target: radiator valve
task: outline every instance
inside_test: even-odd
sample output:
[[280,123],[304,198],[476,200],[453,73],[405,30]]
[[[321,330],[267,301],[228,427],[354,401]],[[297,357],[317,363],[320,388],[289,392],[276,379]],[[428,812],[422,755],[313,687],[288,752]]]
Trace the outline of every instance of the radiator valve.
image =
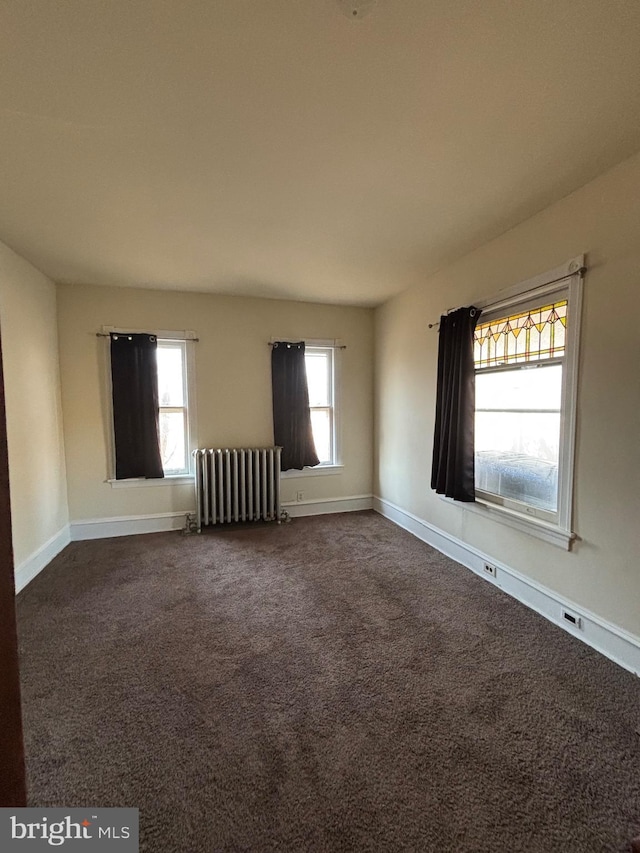
[[187,513],[185,517],[185,524],[182,530],[183,535],[187,535],[199,532],[197,522],[196,515],[191,513]]

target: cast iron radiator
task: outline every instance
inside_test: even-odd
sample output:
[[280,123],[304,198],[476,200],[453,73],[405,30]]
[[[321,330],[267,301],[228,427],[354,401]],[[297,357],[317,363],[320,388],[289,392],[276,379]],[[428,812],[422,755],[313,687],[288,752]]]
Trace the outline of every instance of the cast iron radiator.
[[281,521],[280,484],[281,447],[243,449],[197,449],[193,453],[195,459],[196,527],[199,533],[203,526],[246,521]]

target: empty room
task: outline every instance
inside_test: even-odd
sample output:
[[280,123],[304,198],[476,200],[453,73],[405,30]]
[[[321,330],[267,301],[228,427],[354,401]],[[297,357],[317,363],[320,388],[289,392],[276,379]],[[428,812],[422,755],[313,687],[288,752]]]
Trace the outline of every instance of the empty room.
[[155,853],[402,851],[485,853],[640,853],[640,498],[640,2],[634,0],[124,0],[4,0],[0,5],[0,849],[94,848]]

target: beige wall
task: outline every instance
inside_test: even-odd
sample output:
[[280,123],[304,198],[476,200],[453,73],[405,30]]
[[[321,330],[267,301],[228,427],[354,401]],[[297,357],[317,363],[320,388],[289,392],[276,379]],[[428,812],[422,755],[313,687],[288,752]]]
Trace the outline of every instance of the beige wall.
[[[482,248],[468,255],[416,288],[398,296],[376,311],[376,473],[373,492],[450,533],[628,631],[640,637],[640,502],[639,497],[640,453],[640,156],[636,156]],[[580,538],[570,553],[439,499],[429,488],[435,396],[437,332],[426,327],[448,309],[492,296],[501,289],[552,268],[583,252],[587,254],[589,270],[585,283],[579,390],[574,526]]]
[[59,372],[55,284],[0,242],[0,311],[6,402],[14,558],[17,568],[64,528],[68,520]]
[[202,294],[106,287],[62,285],[58,287],[59,331],[70,513],[72,521],[192,510],[194,504],[193,487],[160,485],[115,490],[106,482],[109,451],[109,423],[105,384],[106,339],[95,337],[102,325],[155,330],[195,330],[200,340],[195,346],[198,425],[199,446],[253,446],[273,443],[269,339],[273,336],[289,339],[340,339],[348,348],[342,351],[342,441],[344,469],[341,474],[283,480],[283,501],[294,500],[296,491],[303,490],[305,500],[372,494],[373,311],[369,309]]

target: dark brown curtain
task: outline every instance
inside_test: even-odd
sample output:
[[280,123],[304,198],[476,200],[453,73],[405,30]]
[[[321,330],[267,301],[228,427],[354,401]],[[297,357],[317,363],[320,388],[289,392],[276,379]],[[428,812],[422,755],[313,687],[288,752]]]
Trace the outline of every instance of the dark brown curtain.
[[473,355],[473,334],[481,312],[473,307],[464,307],[441,317],[439,331],[438,369],[436,407],[431,485],[436,492],[459,501],[471,502],[475,500],[474,465],[475,377]]
[[111,360],[116,469],[116,479],[139,477],[150,478],[160,478],[164,477],[159,445],[159,409],[157,379],[157,340],[153,334],[125,334],[111,333]]
[[305,361],[305,342],[292,343],[279,341],[272,345],[272,383],[274,438],[275,445],[282,447],[282,470],[298,469],[319,464],[312,432]]

